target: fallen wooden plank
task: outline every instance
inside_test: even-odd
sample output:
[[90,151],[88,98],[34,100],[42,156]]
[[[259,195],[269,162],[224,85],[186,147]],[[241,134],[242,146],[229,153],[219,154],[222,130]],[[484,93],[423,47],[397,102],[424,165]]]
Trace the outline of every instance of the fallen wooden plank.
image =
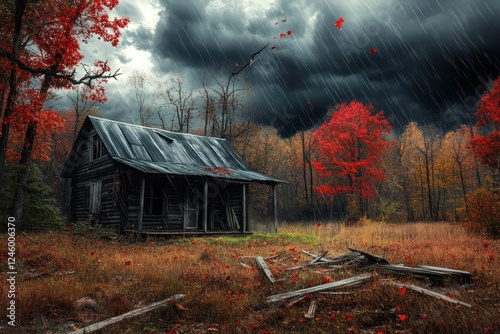
[[381,257],[372,255],[368,253],[350,248],[348,246],[348,248],[351,252],[363,254],[370,262],[373,262],[379,264],[389,264],[391,263],[387,260]]
[[[302,250],[302,252],[312,257],[314,262],[314,260],[315,260],[327,263],[331,261],[330,260],[323,257],[320,258],[322,259],[318,259],[318,257],[321,257],[313,253],[309,252],[305,250]],[[325,255],[326,257],[326,254]]]
[[470,272],[466,271],[459,270],[446,268],[440,267],[431,266],[423,265],[419,265],[418,267],[426,269],[428,269],[445,272],[445,273],[456,274],[466,275],[470,275]]
[[137,309],[118,316],[113,317],[103,321],[96,323],[75,331],[71,331],[66,334],[79,334],[90,333],[96,331],[114,323],[116,323],[128,318],[134,317],[153,310],[165,305],[171,301],[181,299],[186,296],[183,294],[177,294],[166,299],[158,302],[156,302],[142,308]]
[[372,274],[363,274],[357,276],[342,280],[334,282],[303,289],[279,294],[270,296],[267,299],[267,303],[272,303],[282,301],[282,300],[298,296],[301,296],[310,293],[322,291],[330,289],[337,289],[357,285],[363,282],[372,277]]
[[305,318],[309,319],[313,319],[314,317],[317,305],[317,301],[316,300],[312,300],[309,307],[308,311],[305,315]]
[[344,254],[332,259],[328,259],[331,264],[343,264],[347,262],[353,262],[351,261],[359,262],[363,262],[367,258],[360,253],[356,252],[354,252],[350,253]]
[[287,304],[286,305],[287,308],[289,308],[298,302],[305,298],[305,296],[302,296],[298,297],[294,299]]
[[322,260],[323,260],[324,257],[328,254],[328,250],[324,252],[319,256],[312,260],[309,264],[315,264]]
[[431,280],[435,282],[443,282],[448,277],[450,277],[450,275],[442,272],[428,269],[420,268],[416,268],[397,265],[383,265],[378,269],[382,273],[389,273],[394,275],[405,276],[410,276],[414,277],[427,279]]
[[438,299],[446,301],[451,303],[458,304],[471,308],[471,304],[465,303],[449,297],[445,295],[429,290],[418,286],[412,285],[403,284],[392,282],[392,284],[399,287],[400,288],[405,287],[414,291],[430,296],[434,297]]
[[252,267],[242,262],[240,262],[240,265],[244,268],[250,268]]
[[448,276],[450,280],[455,281],[461,283],[471,283],[473,282],[473,278],[470,272],[459,270],[439,267],[422,265],[417,266],[423,269],[430,270],[441,273]]
[[273,284],[276,281],[271,271],[265,262],[265,261],[262,256],[258,256],[255,258],[257,266],[260,268]]

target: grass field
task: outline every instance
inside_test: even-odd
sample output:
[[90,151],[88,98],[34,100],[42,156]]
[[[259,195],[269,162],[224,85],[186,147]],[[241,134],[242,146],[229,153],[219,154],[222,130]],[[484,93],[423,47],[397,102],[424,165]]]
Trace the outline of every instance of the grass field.
[[[444,223],[421,223],[394,225],[366,222],[347,226],[331,223],[281,224],[278,233],[257,233],[245,237],[187,238],[167,239],[155,238],[134,242],[124,237],[114,240],[63,232],[17,236],[16,329],[7,326],[6,317],[2,315],[2,333],[65,333],[180,293],[186,294],[186,298],[146,314],[107,327],[99,333],[405,333],[500,333],[500,271],[499,262],[500,240],[491,240],[467,234],[461,226]],[[340,280],[364,272],[351,267],[329,270],[323,267],[286,270],[312,259],[300,250],[308,250],[317,254],[328,249],[331,258],[348,252],[347,246],[386,258],[390,263],[403,263],[408,266],[427,265],[466,270],[473,274],[474,284],[465,286],[455,285],[433,286],[429,289],[469,304],[471,308],[450,303],[409,290],[405,292],[386,283],[388,278],[371,271],[375,277],[361,286],[342,290],[353,293],[338,295],[315,293],[288,307],[287,302],[276,305],[267,305],[266,298],[271,295]],[[277,256],[267,262],[278,282],[273,284],[256,268],[254,258],[257,254],[264,257]],[[317,309],[313,319],[304,318],[312,299],[317,301]],[[0,287],[2,310],[8,304],[6,280]],[[427,287],[426,281],[397,278],[401,282]],[[2,249],[7,249],[5,238],[0,242]]]

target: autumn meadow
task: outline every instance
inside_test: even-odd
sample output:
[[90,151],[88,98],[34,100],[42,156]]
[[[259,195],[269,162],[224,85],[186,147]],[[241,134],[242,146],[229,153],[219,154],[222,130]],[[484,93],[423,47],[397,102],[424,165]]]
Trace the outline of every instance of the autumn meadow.
[[[185,298],[175,301],[148,313],[102,328],[101,333],[416,333],[498,333],[500,329],[499,309],[500,297],[499,241],[470,235],[460,225],[445,223],[388,224],[363,220],[347,226],[336,223],[298,224],[283,224],[277,233],[257,232],[249,236],[229,236],[173,239],[151,238],[136,241],[122,237],[112,240],[100,237],[97,232],[88,231],[85,235],[69,232],[19,236],[18,326],[13,330],[2,329],[2,333],[66,333],[178,294],[185,294]],[[470,305],[471,307],[456,304],[390,285],[396,278],[379,274],[372,268],[373,278],[359,286],[338,290],[338,294],[323,292],[309,294],[291,306],[292,299],[270,305],[265,300],[272,295],[336,281],[361,273],[354,267],[331,268],[310,266],[294,270],[286,269],[310,262],[311,258],[301,251],[306,250],[317,254],[328,250],[331,258],[348,252],[347,246],[383,257],[394,264],[402,263],[408,266],[427,265],[470,271],[474,283],[465,285],[448,283],[431,287],[426,281],[409,277],[397,278],[398,282],[416,284]],[[263,256],[277,281],[273,284],[256,267],[255,256]],[[317,300],[317,309],[313,319],[304,318],[312,300]],[[1,285],[2,305],[6,296],[5,285]]]

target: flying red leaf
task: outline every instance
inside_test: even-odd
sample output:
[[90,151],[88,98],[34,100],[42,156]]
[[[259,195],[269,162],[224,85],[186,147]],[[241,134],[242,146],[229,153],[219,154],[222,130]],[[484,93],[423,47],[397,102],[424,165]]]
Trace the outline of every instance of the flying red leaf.
[[280,38],[282,38],[286,36],[284,33],[280,33]]
[[288,35],[291,35],[292,33],[291,29],[290,31],[289,29],[287,32]]
[[318,227],[320,227],[322,224],[319,222],[317,222],[316,225]]
[[131,261],[127,260],[126,262],[125,260],[125,265],[129,266],[130,264],[131,266]]
[[344,20],[341,16],[341,18],[339,18],[335,24],[339,31],[340,30],[342,29],[343,22],[344,24]]
[[279,49],[279,46],[274,46],[270,49]]
[[307,101],[306,104],[311,105],[311,102],[309,101]]
[[489,244],[489,242],[485,242],[484,244],[484,248],[488,248]]
[[282,20],[282,22],[286,22],[287,21],[287,17],[285,15],[285,19]]
[[293,275],[295,276],[292,276],[291,280],[293,281],[291,282],[296,282],[297,280],[297,276]]
[[425,314],[422,314],[421,318],[424,319],[428,318],[427,317],[427,314],[423,313]]
[[403,314],[404,315],[400,315],[399,318],[400,321],[404,321],[407,320],[407,316]]
[[330,319],[335,319],[336,315],[336,313],[332,313],[330,317]]
[[373,49],[370,49],[370,53],[374,54],[378,52],[379,51],[375,48],[371,48]]
[[398,289],[399,294],[403,296],[403,294],[404,296],[407,290],[407,289],[408,288],[405,287],[401,288],[399,291]]
[[353,317],[349,314],[348,313],[345,317],[346,322],[347,321],[350,321],[352,318]]

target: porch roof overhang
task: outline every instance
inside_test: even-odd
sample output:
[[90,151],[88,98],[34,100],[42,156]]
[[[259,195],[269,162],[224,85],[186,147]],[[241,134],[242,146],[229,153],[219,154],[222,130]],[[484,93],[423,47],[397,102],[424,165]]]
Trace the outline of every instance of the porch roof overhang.
[[212,177],[218,179],[223,179],[228,181],[255,182],[272,185],[279,183],[288,183],[285,181],[279,180],[257,172],[249,170],[244,170],[227,167],[213,167],[197,166],[178,163],[138,160],[119,157],[113,157],[114,160],[120,163],[146,174],[164,174],[190,176]]

